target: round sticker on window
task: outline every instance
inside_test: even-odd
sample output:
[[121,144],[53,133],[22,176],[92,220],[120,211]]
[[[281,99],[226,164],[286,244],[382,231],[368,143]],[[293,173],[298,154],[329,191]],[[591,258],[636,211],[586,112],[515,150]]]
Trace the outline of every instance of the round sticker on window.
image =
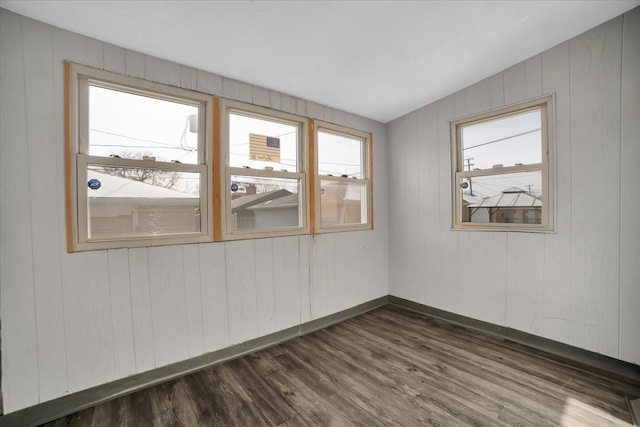
[[93,190],[96,190],[100,188],[101,186],[101,182],[97,179],[93,178],[88,181],[88,187]]
[[232,183],[231,186],[231,191],[234,192],[238,191],[239,188],[237,183]]

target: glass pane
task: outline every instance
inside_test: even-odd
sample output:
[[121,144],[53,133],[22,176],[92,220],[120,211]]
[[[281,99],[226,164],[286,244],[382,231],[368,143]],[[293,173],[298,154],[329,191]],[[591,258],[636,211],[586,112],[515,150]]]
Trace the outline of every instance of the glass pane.
[[470,125],[463,126],[462,131],[463,159],[463,172],[478,169],[485,170],[495,168],[512,166],[520,164],[536,164],[542,162],[541,119],[541,110],[536,110],[528,112]]
[[89,90],[89,154],[106,157],[116,155],[124,158],[139,159],[145,158],[164,162],[177,161],[184,163],[197,164],[198,134],[198,107],[191,105],[187,105],[90,85]]
[[320,179],[321,187],[320,193],[321,207],[321,220],[323,226],[344,225],[358,225],[367,223],[367,191],[366,184],[359,182],[344,182],[332,180]]
[[231,203],[232,225],[233,230],[258,230],[302,227],[299,198],[301,182],[297,179],[269,178],[231,175]]
[[463,209],[462,216],[463,222],[482,223],[505,223],[528,224],[542,224],[542,174],[540,170],[534,172],[516,173],[487,176],[464,178],[460,184],[463,194]]
[[255,169],[264,169],[285,170],[291,172],[297,172],[299,168],[297,163],[298,137],[298,125],[281,123],[262,118],[251,117],[239,114],[231,113],[229,119],[230,134],[229,139],[229,166],[234,167],[249,167]]
[[116,238],[194,233],[200,232],[200,204],[199,193],[200,173],[192,173],[132,168],[98,166],[90,165],[87,170],[88,222],[89,238]]
[[363,155],[363,143],[362,139],[320,131],[318,133],[318,175],[345,176],[361,179],[364,179],[362,163]]

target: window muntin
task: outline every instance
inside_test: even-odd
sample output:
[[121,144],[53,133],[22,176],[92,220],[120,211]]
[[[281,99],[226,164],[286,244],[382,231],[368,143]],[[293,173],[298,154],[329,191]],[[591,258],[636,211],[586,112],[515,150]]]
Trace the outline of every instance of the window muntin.
[[552,97],[542,99],[453,122],[452,127],[454,162],[454,228],[553,230],[553,202],[550,149],[552,114]]
[[223,235],[224,239],[300,234],[309,232],[308,209],[306,163],[304,159],[307,123],[306,119],[289,114],[228,100],[222,100],[222,145],[225,161],[225,178],[223,187],[225,224]]
[[210,155],[205,148],[205,139],[211,136],[211,118],[212,98],[206,95],[126,77],[69,63],[69,131],[71,188],[70,201],[72,228],[72,251],[124,247],[132,247],[195,242],[212,240],[212,210],[207,189],[211,187]]
[[371,182],[370,178],[371,154],[371,139],[369,134],[331,124],[316,122],[316,176],[315,180],[316,190],[316,232],[358,230],[371,228]]

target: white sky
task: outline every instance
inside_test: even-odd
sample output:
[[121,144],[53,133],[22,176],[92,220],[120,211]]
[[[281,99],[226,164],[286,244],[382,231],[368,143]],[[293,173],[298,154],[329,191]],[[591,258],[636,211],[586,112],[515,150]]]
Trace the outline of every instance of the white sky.
[[[539,110],[506,117],[498,120],[493,120],[463,127],[463,145],[464,159],[469,159],[471,170],[478,169],[484,170],[493,169],[494,165],[513,166],[519,163],[527,165],[541,163],[542,155],[541,132],[541,114]],[[472,178],[473,195],[484,197],[492,196],[511,187],[518,187],[537,196],[541,196],[541,172],[525,172],[527,173],[507,174],[489,177],[480,177]],[[469,170],[467,160],[464,164],[464,171]],[[465,193],[469,194],[470,189],[466,188]]]

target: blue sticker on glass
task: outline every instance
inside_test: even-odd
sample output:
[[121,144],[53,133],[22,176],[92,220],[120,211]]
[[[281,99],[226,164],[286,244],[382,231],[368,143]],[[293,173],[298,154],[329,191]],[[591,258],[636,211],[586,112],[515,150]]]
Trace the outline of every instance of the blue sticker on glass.
[[271,137],[267,137],[266,143],[267,147],[276,148],[280,149],[280,140],[279,138]]
[[93,190],[96,190],[100,188],[101,186],[101,182],[97,179],[93,178],[88,181],[88,187]]
[[239,189],[238,184],[234,183],[232,183],[231,186],[231,191],[234,192],[235,192]]

